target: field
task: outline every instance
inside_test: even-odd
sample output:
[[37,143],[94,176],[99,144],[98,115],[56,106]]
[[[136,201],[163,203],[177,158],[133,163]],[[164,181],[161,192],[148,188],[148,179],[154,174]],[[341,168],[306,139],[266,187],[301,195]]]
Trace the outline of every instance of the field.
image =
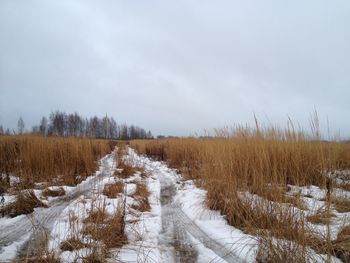
[[[230,131],[220,130],[216,138],[193,139],[176,139],[153,141],[133,141],[130,146],[141,153],[166,162],[173,168],[179,170],[184,177],[195,182],[206,190],[206,204],[208,208],[220,211],[229,224],[257,237],[260,243],[257,260],[261,262],[280,262],[284,259],[292,262],[307,262],[313,259],[305,250],[310,247],[315,251],[331,256],[338,257],[349,262],[349,236],[343,237],[344,232],[348,233],[350,205],[349,199],[350,175],[350,144],[331,142],[324,142],[301,133],[294,133],[288,130],[264,129],[266,130],[238,128]],[[301,256],[296,259],[296,253]],[[291,241],[287,245],[286,240]]]
[[304,133],[287,130],[238,127],[231,130],[217,130],[216,136],[201,138],[182,138],[121,142],[89,139],[30,136],[0,136],[0,157],[1,191],[5,203],[0,207],[0,261],[9,260],[24,262],[213,262],[321,262],[349,262],[350,256],[349,230],[350,202],[350,144],[320,140],[317,136],[308,136]]

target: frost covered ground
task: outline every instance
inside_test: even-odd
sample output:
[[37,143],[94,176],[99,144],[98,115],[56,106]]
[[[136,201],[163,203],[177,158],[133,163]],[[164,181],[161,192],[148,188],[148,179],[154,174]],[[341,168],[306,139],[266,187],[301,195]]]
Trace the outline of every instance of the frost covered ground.
[[[255,236],[249,235],[227,224],[225,218],[217,211],[210,210],[205,206],[206,191],[197,187],[193,181],[183,179],[175,170],[168,168],[166,164],[138,155],[133,149],[128,149],[128,154],[121,158],[127,163],[142,169],[145,173],[137,172],[132,176],[124,179],[115,176],[117,164],[113,153],[105,157],[101,161],[100,170],[76,187],[64,187],[66,195],[62,197],[49,197],[45,202],[49,208],[38,208],[29,216],[22,215],[11,219],[6,217],[0,218],[0,261],[5,261],[34,252],[36,240],[47,244],[47,250],[55,254],[63,262],[78,262],[93,252],[91,246],[72,251],[62,251],[61,246],[62,242],[73,237],[80,239],[85,243],[96,242],[80,235],[83,228],[83,221],[94,207],[104,207],[109,215],[125,204],[125,227],[128,243],[120,248],[113,249],[108,253],[107,260],[111,262],[254,262],[258,248],[258,240]],[[304,213],[312,215],[324,207],[325,191],[315,186],[303,187],[290,186],[289,195],[300,194],[308,207],[305,211],[295,208],[297,213]],[[141,212],[134,208],[137,201],[134,195],[137,185],[141,181],[146,183],[149,193],[150,211]],[[335,239],[339,231],[344,224],[349,222],[350,213],[339,213],[332,207],[333,218],[331,225],[332,238]],[[122,181],[125,186],[124,191],[115,198],[109,198],[102,193],[104,185]],[[324,237],[326,229],[325,225],[308,223],[310,227]],[[350,198],[350,192],[336,188],[335,194]],[[325,261],[325,256],[314,253],[317,261]],[[5,196],[6,202],[14,201],[12,196]],[[42,192],[36,189],[35,193],[40,199]],[[260,197],[250,196],[258,200]],[[334,262],[339,260],[332,258]]]

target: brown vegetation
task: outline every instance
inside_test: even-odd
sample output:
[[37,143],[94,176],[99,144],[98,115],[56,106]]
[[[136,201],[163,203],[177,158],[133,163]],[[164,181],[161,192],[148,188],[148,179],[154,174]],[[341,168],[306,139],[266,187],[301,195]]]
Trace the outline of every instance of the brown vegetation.
[[38,200],[33,191],[25,190],[25,191],[18,193],[15,201],[1,208],[0,209],[0,213],[2,216],[7,215],[11,217],[15,217],[22,214],[28,214],[33,212],[35,207],[47,207],[39,200]]
[[71,238],[66,240],[61,243],[60,247],[62,251],[71,251],[78,250],[84,248],[89,247],[89,245],[84,243],[79,239],[75,237],[73,237]]
[[350,212],[350,199],[349,199],[344,196],[333,196],[332,199],[332,203],[335,205],[335,209],[339,212],[341,213]]
[[[317,128],[317,120],[314,124],[314,136],[308,136],[303,131],[297,132],[292,129],[262,128],[257,124],[256,128],[238,127],[231,130],[218,130],[215,138],[196,139],[192,138],[145,141],[133,141],[129,144],[139,152],[162,161],[167,161],[170,166],[179,170],[187,179],[193,179],[207,190],[207,206],[212,209],[221,211],[229,223],[247,232],[261,234],[261,230],[268,230],[271,235],[282,239],[295,241],[301,249],[309,246],[323,253],[330,253],[328,240],[325,247],[317,248],[320,243],[304,228],[306,219],[302,216],[296,216],[294,206],[302,209],[306,209],[300,196],[291,197],[285,194],[288,184],[300,186],[313,185],[332,191],[332,185],[328,183],[324,173],[338,169],[345,169],[350,167],[350,144],[342,144],[334,142],[321,142]],[[270,202],[262,201],[257,203],[256,201],[242,198],[241,194],[246,192],[263,197],[263,200],[268,200],[280,203],[289,203],[293,206],[278,205],[274,206]],[[282,244],[275,244],[267,246],[274,250],[273,255],[278,250],[283,259],[282,250],[275,249]]]
[[61,187],[57,189],[51,189],[47,188],[43,191],[42,195],[45,197],[50,197],[48,196],[55,197],[61,196],[65,195],[65,190]]
[[150,211],[151,207],[150,206],[148,198],[150,194],[145,183],[140,182],[136,184],[136,190],[133,196],[136,200],[139,203],[132,205],[132,209],[133,208],[141,212],[143,212]]
[[336,240],[335,239],[334,244],[337,256],[343,260],[344,262],[349,263],[350,261],[350,225],[345,225],[339,233]]
[[114,183],[108,184],[105,185],[103,190],[103,194],[109,198],[116,198],[118,195],[119,194],[123,192],[124,187],[124,183],[120,181]]
[[96,208],[89,212],[89,214],[87,218],[85,218],[83,222],[85,223],[89,223],[102,224],[107,219],[108,215],[106,211],[105,212],[105,207],[103,204],[102,208],[100,207]]
[[21,187],[26,188],[34,182],[47,181],[55,181],[55,183],[62,183],[72,185],[76,184],[97,170],[98,167],[97,160],[109,152],[114,148],[115,143],[105,140],[96,140],[79,138],[43,137],[39,136],[0,136],[0,173],[5,175],[0,184],[4,188],[9,182],[9,176],[14,175],[19,177],[21,181]]
[[62,262],[53,254],[55,253],[43,253],[42,255],[34,257],[30,257],[14,261],[14,263],[58,263]]
[[[124,232],[123,213],[122,215],[121,209],[117,209],[119,210],[111,217],[105,214],[96,213],[88,217],[89,219],[84,221],[85,225],[84,227],[83,234],[89,236],[95,240],[102,241],[107,249],[120,247],[128,242]],[[101,211],[100,209],[96,211]]]
[[137,169],[124,161],[120,159],[119,158],[118,168],[119,170],[116,171],[116,175],[120,178],[124,179],[129,178],[129,177],[134,175],[137,171]]
[[335,215],[331,213],[326,213],[328,212],[324,210],[326,209],[320,209],[314,214],[307,217],[307,220],[312,223],[315,224],[322,224],[326,225],[331,223],[332,217],[336,216]]

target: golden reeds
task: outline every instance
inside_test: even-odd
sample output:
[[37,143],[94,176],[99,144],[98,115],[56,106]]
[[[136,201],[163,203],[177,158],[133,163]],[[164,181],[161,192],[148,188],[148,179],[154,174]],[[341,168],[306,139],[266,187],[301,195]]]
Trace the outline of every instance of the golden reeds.
[[[301,212],[296,216],[295,207],[305,209],[300,197],[293,198],[285,193],[288,191],[288,184],[301,186],[308,185],[316,185],[331,192],[333,187],[325,173],[339,169],[350,168],[349,144],[322,141],[315,125],[315,135],[309,135],[288,129],[280,129],[272,127],[262,128],[257,125],[255,128],[243,127],[237,127],[231,130],[226,129],[216,130],[216,137],[202,138],[184,138],[147,141],[136,140],[129,144],[139,152],[160,160],[167,161],[170,166],[179,170],[187,179],[193,179],[207,190],[207,206],[212,209],[220,210],[230,224],[248,232],[261,235],[261,230],[268,231],[270,239],[262,238],[265,248],[269,243],[272,237],[282,239],[295,241],[302,248],[308,246],[324,253],[329,253],[329,248],[319,248],[318,243],[324,246],[324,242],[313,242],[305,226],[306,219]],[[284,205],[271,206],[271,203],[287,203]],[[279,244],[268,245],[271,249],[275,249]],[[243,198],[244,193],[248,193],[249,198]],[[266,201],[257,202],[261,198]]]
[[49,181],[54,181],[56,185],[59,183],[73,185],[78,183],[86,177],[94,173],[98,167],[98,159],[109,152],[114,148],[115,143],[109,141],[78,138],[44,137],[38,136],[0,136],[0,173],[2,176],[1,185],[8,185],[10,175],[19,176],[22,188],[28,186],[34,182]]

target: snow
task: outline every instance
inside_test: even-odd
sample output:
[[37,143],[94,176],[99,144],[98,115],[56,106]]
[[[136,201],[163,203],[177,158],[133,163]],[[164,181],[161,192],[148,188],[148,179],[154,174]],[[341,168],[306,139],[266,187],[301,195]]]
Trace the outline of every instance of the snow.
[[[148,187],[152,193],[150,199],[153,213],[157,213],[160,219],[162,208],[160,204],[160,196],[161,186],[168,187],[175,185],[177,189],[177,193],[174,197],[174,201],[182,204],[181,208],[185,212],[187,216],[195,222],[199,228],[205,232],[209,236],[223,246],[239,255],[248,262],[255,262],[255,255],[256,243],[251,236],[244,234],[239,230],[227,224],[226,220],[222,217],[218,211],[212,211],[205,207],[205,202],[206,191],[196,187],[193,181],[188,181],[182,182],[181,176],[174,170],[169,168],[163,163],[151,160],[149,158],[138,155],[130,148],[128,154],[124,160],[136,166],[144,168],[150,175],[148,179]],[[194,237],[188,233],[190,243],[196,248],[198,255],[197,262],[207,262],[211,261],[220,262],[226,262]],[[174,251],[168,247],[164,247],[166,242],[160,242],[161,252],[161,258],[158,262],[167,262],[169,257],[173,257]],[[161,219],[157,224],[153,226],[158,228],[151,230],[159,235],[159,239],[170,239],[169,234],[165,233],[161,234]],[[120,257],[121,260],[126,260],[127,258]],[[153,243],[157,244],[155,238]]]
[[3,248],[1,252],[0,250],[0,261],[5,260],[12,260],[17,254],[17,250],[21,248],[22,245],[26,242],[30,235],[31,234],[26,234],[28,235],[23,236],[18,240]]
[[[105,207],[107,213],[111,215],[126,202],[126,233],[128,240],[128,244],[111,250],[108,260],[112,262],[177,262],[178,253],[173,243],[176,237],[189,249],[188,254],[194,249],[198,262],[254,262],[258,248],[258,237],[247,234],[228,224],[224,216],[218,211],[210,210],[205,203],[207,191],[197,187],[193,180],[184,180],[176,170],[170,168],[164,163],[139,155],[129,147],[127,155],[123,157],[123,161],[131,165],[145,170],[148,176],[144,177],[138,172],[126,179],[116,177],[113,173],[117,170],[114,154],[108,155],[101,159],[101,167],[94,175],[87,178],[76,187],[62,186],[50,186],[49,189],[53,190],[63,187],[67,194],[63,197],[48,197],[45,202],[51,207],[59,209],[59,215],[53,219],[48,245],[49,250],[59,256],[62,262],[81,262],[81,259],[91,253],[91,248],[85,248],[74,251],[62,251],[60,247],[63,241],[73,237],[77,238],[86,243],[97,242],[81,235],[83,227],[83,221],[94,207]],[[325,191],[316,186],[306,186],[302,187],[290,185],[288,195],[300,195],[307,206],[307,210],[293,208],[296,215],[302,215],[306,216],[314,214],[325,206]],[[145,182],[150,194],[148,198],[151,207],[150,211],[142,212],[136,210],[131,207],[138,202],[134,197],[138,182]],[[10,260],[14,258],[17,252],[30,237],[29,232],[0,250],[0,260]],[[330,226],[332,239],[336,239],[338,232],[344,224],[349,222],[350,213],[338,213],[333,206],[331,212],[335,215]],[[125,184],[125,191],[114,198],[108,198],[102,194],[104,185],[120,181]],[[244,192],[239,194],[244,198],[248,198],[253,201],[253,205],[262,202],[269,203],[290,209],[290,205],[271,202],[259,196]],[[15,218],[0,218],[0,225],[6,227],[13,227],[23,222],[26,216],[19,216]],[[327,230],[325,225],[318,225],[307,222],[306,225],[321,236],[325,236]],[[350,192],[338,188],[334,190],[334,195],[350,198]],[[320,255],[308,248],[309,253],[320,262],[325,261],[325,255]],[[5,204],[15,201],[14,196],[5,194]],[[43,190],[35,190],[35,194],[40,198]],[[42,213],[43,208],[39,208],[34,210],[38,214]],[[224,252],[228,251],[233,254],[226,257]],[[274,239],[280,244],[287,241]],[[341,262],[337,259],[332,258],[332,262]]]
[[175,199],[179,201],[182,205],[183,210],[201,229],[216,241],[227,248],[228,250],[232,251],[237,255],[245,259],[246,262],[255,262],[255,256],[257,248],[257,243],[253,236],[245,234],[241,231],[229,225],[219,211],[215,211],[208,209],[205,205],[206,191],[195,186],[194,182],[190,180],[185,182],[183,186],[179,189]]

